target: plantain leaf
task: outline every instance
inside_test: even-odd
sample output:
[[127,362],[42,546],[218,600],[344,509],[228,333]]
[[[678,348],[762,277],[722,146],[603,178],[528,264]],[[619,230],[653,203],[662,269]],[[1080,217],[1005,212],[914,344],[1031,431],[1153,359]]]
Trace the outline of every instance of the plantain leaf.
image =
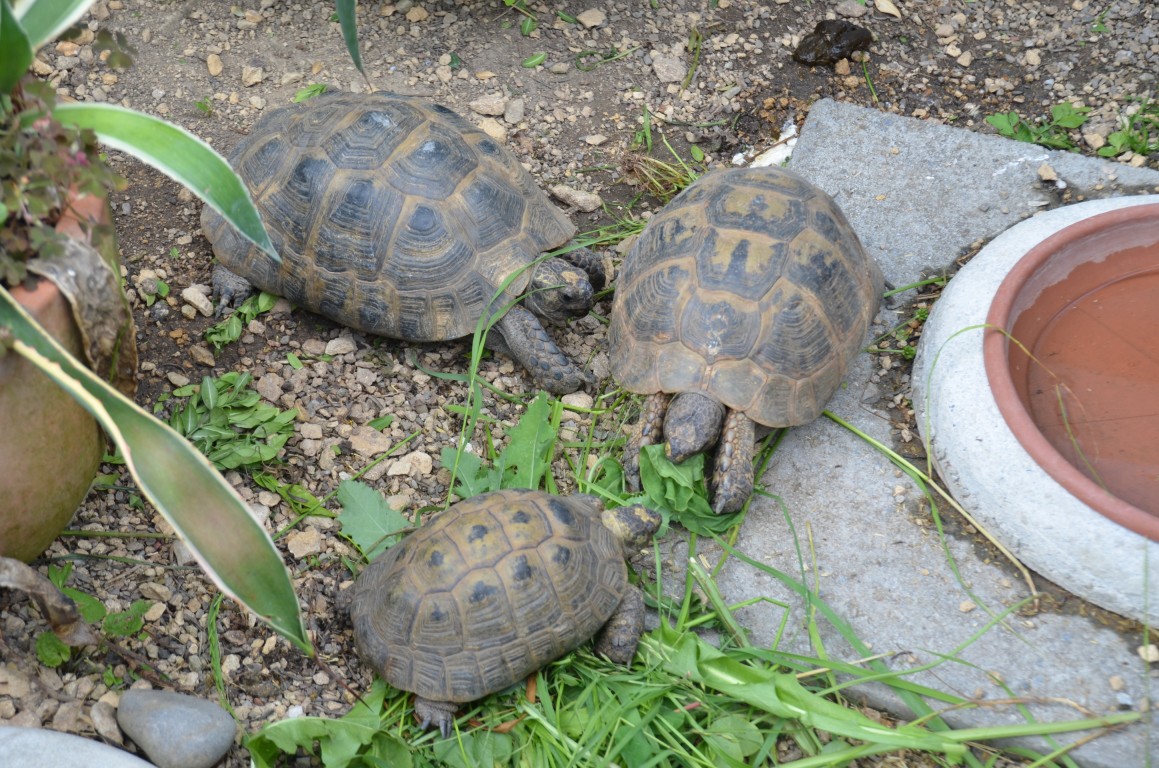
[[41,329],[12,298],[6,289],[0,288],[0,328],[7,326],[14,338],[11,349],[33,363],[88,410],[116,443],[139,488],[187,543],[201,567],[219,588],[307,653],[313,654],[288,573],[271,540],[235,491],[188,442],[89,371]]
[[185,186],[222,215],[232,225],[279,264],[280,258],[273,246],[247,188],[225,160],[205,142],[184,129],[154,117],[115,105],[90,103],[72,103],[55,107],[53,114],[61,124],[91,129],[104,144],[132,155]]

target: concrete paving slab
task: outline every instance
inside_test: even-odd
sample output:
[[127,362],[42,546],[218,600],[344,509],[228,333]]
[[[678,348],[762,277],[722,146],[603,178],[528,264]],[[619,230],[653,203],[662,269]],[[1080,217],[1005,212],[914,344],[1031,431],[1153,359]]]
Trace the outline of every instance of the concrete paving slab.
[[[1136,653],[1139,637],[1125,637],[1082,616],[1044,613],[1028,618],[1013,616],[986,631],[992,616],[1028,597],[1028,588],[1012,569],[985,560],[968,540],[939,538],[918,490],[881,454],[833,421],[823,418],[788,433],[762,480],[767,490],[779,497],[784,509],[765,497],[755,499],[736,545],[742,552],[816,586],[820,594],[876,653],[890,653],[889,667],[902,671],[952,658],[909,677],[913,682],[982,702],[979,708],[947,712],[945,719],[959,728],[1026,722],[1014,707],[995,703],[1011,695],[1028,700],[1033,717],[1045,722],[1085,717],[1073,708],[1044,701],[1052,697],[1070,700],[1098,714],[1143,708],[1159,677]],[[974,241],[992,238],[1023,218],[1057,204],[1061,191],[1040,181],[1038,169],[1046,162],[1074,193],[1088,198],[1159,191],[1159,173],[823,100],[812,107],[789,167],[833,194],[890,281],[900,287],[946,267]],[[730,603],[767,595],[790,606],[781,649],[813,654],[806,631],[807,606],[777,580],[732,559],[720,572],[719,586]],[[882,360],[862,354],[828,409],[878,441],[890,445],[888,418],[872,406],[883,392],[873,377]],[[1141,722],[1078,747],[1073,756],[1089,768],[1147,766],[1159,750],[1159,726]],[[785,611],[766,602],[739,612],[755,643],[770,645]],[[857,656],[831,627],[821,626],[827,654],[849,660]],[[889,690],[867,686],[855,690],[872,704],[905,713]],[[896,311],[882,310],[882,327],[891,328],[900,320]],[[1052,748],[1039,739],[1021,742],[1047,752]],[[805,554],[802,568],[794,544],[793,529]],[[1060,734],[1055,743],[1067,743],[1079,737]]]

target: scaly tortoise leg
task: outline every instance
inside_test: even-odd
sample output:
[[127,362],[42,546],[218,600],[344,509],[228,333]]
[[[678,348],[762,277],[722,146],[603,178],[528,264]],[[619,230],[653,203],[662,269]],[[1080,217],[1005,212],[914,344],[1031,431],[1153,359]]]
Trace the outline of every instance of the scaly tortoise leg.
[[458,709],[458,703],[443,701],[435,701],[416,696],[414,703],[414,710],[416,715],[420,720],[420,729],[425,730],[432,725],[438,727],[443,738],[448,739],[452,734],[455,714]]
[[567,394],[576,391],[585,385],[593,383],[590,377],[583,371],[559,348],[535,315],[524,307],[518,305],[511,308],[491,329],[487,336],[486,345],[511,357],[522,365],[531,375],[538,386],[555,395]]
[[639,421],[626,443],[623,454],[623,465],[626,487],[631,492],[639,492],[641,485],[639,470],[639,459],[640,451],[644,446],[662,442],[664,418],[672,395],[664,393],[655,393],[647,397],[642,405]]
[[617,664],[630,666],[643,631],[645,608],[644,597],[638,588],[629,585],[620,604],[605,624],[595,643],[595,651]]
[[732,513],[740,510],[753,491],[754,485],[755,423],[741,412],[728,409],[715,457],[711,486],[713,510],[718,514]]

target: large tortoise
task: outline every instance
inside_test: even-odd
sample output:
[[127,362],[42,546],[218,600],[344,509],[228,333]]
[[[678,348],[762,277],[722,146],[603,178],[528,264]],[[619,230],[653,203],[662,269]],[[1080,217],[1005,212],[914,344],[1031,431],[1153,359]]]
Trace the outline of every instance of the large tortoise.
[[639,423],[626,448],[626,473],[631,489],[639,488],[638,459],[641,446],[666,440],[666,454],[676,463],[719,442],[710,484],[716,513],[738,511],[752,493],[755,423],[771,427],[795,426],[815,419],[840,384],[852,359],[864,345],[868,327],[879,306],[883,277],[831,196],[786,170],[768,167],[714,171],[698,179],[652,218],[631,249],[619,275],[609,331],[612,376],[629,391],[647,396]]
[[209,206],[202,209],[202,227],[220,263],[214,275],[215,292],[226,304],[239,302],[255,286],[340,323],[377,335],[412,341],[437,341],[471,335],[483,315],[494,316],[526,291],[525,300],[502,315],[487,336],[488,345],[518,360],[542,387],[556,394],[575,391],[589,379],[555,344],[538,319],[560,320],[586,314],[605,278],[599,258],[582,247],[534,265],[539,255],[568,243],[576,228],[547,198],[511,153],[452,110],[424,100],[386,93],[358,94],[332,92],[267,113],[230,155],[230,161],[249,187],[282,261],[280,265],[246,240]]
[[561,497],[537,491],[510,489],[474,496],[444,511],[367,566],[356,581],[350,611],[361,657],[393,687],[415,693],[415,710],[425,728],[434,724],[448,737],[458,705],[508,687],[599,633],[595,649],[617,663],[630,664],[643,628],[643,595],[628,583],[625,556],[648,541],[660,524],[659,514],[638,505],[603,511],[598,497],[581,495]]

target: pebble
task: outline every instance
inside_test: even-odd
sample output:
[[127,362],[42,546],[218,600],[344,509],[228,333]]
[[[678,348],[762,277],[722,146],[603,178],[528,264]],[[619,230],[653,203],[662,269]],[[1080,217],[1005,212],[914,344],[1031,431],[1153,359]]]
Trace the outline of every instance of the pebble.
[[211,288],[208,286],[200,284],[193,284],[183,289],[181,293],[181,298],[187,303],[195,308],[202,316],[209,317],[213,315],[214,311],[213,303],[210,298]]
[[212,77],[217,77],[222,74],[224,66],[221,57],[217,54],[209,54],[206,59],[206,63],[208,72]]
[[90,708],[89,717],[95,729],[102,739],[117,745],[123,745],[122,735],[116,721],[116,710],[108,701],[98,701]]
[[325,347],[324,354],[335,357],[355,353],[357,350],[357,345],[350,334],[345,333],[327,342]]
[[515,125],[519,123],[524,119],[525,109],[525,102],[521,97],[514,99],[510,99],[507,103],[503,115],[503,120],[509,124]]
[[497,93],[487,94],[474,100],[469,103],[469,107],[479,115],[494,116],[504,115],[507,107],[507,99],[503,94]]
[[582,26],[589,29],[603,25],[606,20],[606,13],[600,9],[587,9],[578,14],[576,18]]
[[216,365],[216,360],[213,354],[205,344],[195,344],[189,348],[190,357],[197,363],[203,366],[212,368]]
[[386,472],[387,476],[426,476],[431,474],[433,467],[433,460],[431,456],[421,451],[416,451],[407,454],[397,459],[389,465]]
[[506,127],[493,117],[484,117],[479,122],[479,128],[491,138],[501,143],[505,143],[507,139],[507,131]]
[[674,57],[661,54],[653,54],[652,61],[653,72],[658,80],[662,83],[673,83],[683,81],[687,73],[687,69],[683,61]]
[[0,730],[0,755],[5,766],[24,767],[51,766],[97,766],[104,768],[154,768],[151,764],[124,751],[93,740],[38,727],[22,727],[6,724]]
[[142,690],[133,688],[122,694],[117,713],[117,721],[124,733],[138,745],[159,768],[212,768],[233,745],[237,727],[232,717],[219,706],[204,699],[169,691]]
[[552,196],[564,203],[584,212],[591,212],[600,208],[603,202],[599,195],[589,192],[573,189],[565,185],[554,185],[549,190]]
[[318,529],[309,528],[294,531],[285,537],[285,546],[293,556],[300,560],[312,555],[319,554],[322,550],[322,535]]
[[370,458],[387,451],[392,447],[393,442],[389,436],[372,427],[363,425],[355,428],[349,438],[352,450],[365,457]]
[[242,73],[242,82],[244,86],[249,87],[256,85],[264,80],[264,72],[263,67],[243,66]]

